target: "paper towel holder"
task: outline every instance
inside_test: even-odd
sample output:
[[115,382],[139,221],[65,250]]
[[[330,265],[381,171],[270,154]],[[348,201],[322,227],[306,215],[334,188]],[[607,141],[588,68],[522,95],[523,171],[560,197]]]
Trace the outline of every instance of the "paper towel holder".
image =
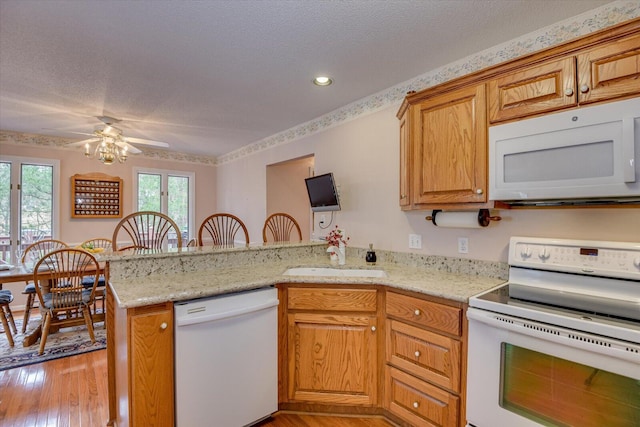
[[[501,216],[494,216],[490,215],[489,209],[479,209],[477,218],[478,224],[482,227],[487,227],[491,221],[499,221],[502,219]],[[433,210],[431,214],[425,217],[426,221],[431,221],[435,226],[439,226],[436,221],[437,214],[443,211],[441,210]]]

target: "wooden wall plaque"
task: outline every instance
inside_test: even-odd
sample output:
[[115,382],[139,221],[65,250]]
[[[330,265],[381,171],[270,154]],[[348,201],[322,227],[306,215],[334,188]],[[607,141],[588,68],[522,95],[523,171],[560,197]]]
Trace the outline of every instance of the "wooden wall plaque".
[[122,218],[122,192],[123,182],[121,178],[99,173],[92,173],[88,174],[76,174],[71,177],[71,218]]

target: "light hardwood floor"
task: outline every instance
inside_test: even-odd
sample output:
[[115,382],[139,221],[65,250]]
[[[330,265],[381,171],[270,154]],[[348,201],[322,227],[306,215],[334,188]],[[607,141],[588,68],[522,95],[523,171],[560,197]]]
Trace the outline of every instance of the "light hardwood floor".
[[[0,426],[13,427],[63,427],[97,427],[106,425],[108,414],[106,349],[13,369],[0,371]],[[279,413],[262,423],[259,427],[390,427],[393,425],[378,417],[364,418],[286,413]]]
[[29,427],[54,426],[93,427],[106,425],[108,414],[107,387],[107,370],[106,349],[8,370],[0,371],[0,426]]

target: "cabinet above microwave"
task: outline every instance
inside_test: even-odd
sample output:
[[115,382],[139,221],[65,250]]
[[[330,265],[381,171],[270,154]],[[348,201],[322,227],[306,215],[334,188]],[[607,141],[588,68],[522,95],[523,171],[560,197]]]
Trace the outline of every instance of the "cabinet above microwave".
[[597,105],[491,127],[489,131],[489,199],[516,205],[539,205],[631,203],[640,203],[640,97],[626,100]]

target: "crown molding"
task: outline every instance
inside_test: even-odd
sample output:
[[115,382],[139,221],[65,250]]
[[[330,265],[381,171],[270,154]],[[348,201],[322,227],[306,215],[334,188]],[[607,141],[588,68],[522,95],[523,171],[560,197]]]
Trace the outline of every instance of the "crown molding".
[[[68,144],[77,142],[77,139],[16,132],[0,130],[0,144],[22,145],[37,146],[55,149],[78,151],[76,147],[69,147]],[[131,156],[142,157],[159,160],[172,161],[198,164],[211,166],[215,166],[216,162],[215,157],[193,155],[171,151],[157,150],[136,146],[143,152]]]
[[323,131],[365,115],[370,114],[393,105],[399,106],[409,91],[419,91],[528,54],[563,43],[612,26],[640,17],[640,5],[639,1],[618,0],[587,12],[469,56],[436,69],[340,108],[324,115],[228,153],[217,157],[216,164],[223,164],[235,161],[243,157]]

